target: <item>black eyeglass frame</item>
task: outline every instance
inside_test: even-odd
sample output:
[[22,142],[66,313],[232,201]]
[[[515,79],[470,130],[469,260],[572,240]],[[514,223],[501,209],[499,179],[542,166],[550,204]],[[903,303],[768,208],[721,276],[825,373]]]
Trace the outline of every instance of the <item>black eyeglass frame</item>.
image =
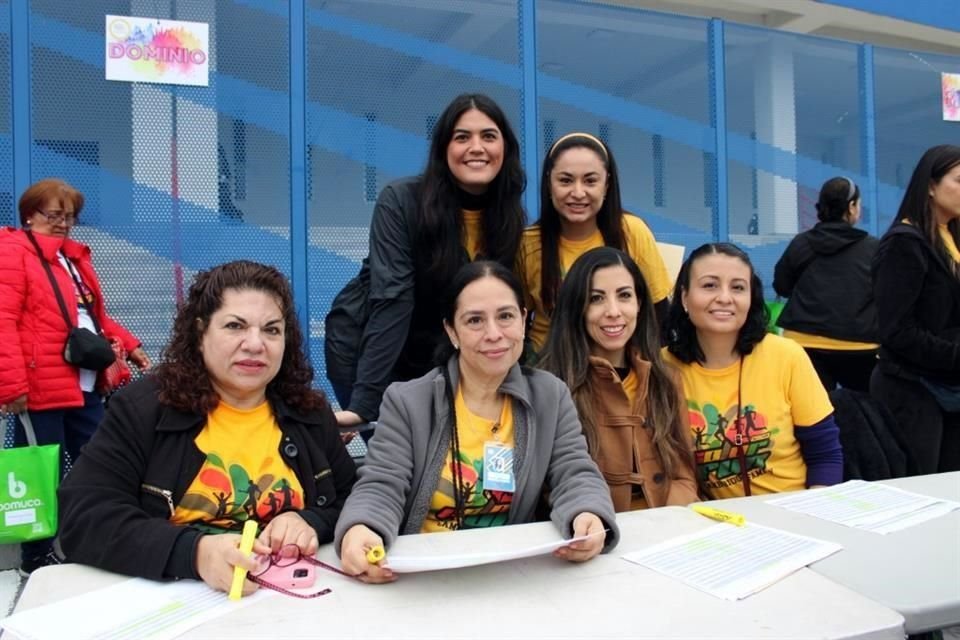
[[36,209],[35,212],[40,214],[51,224],[63,223],[69,226],[74,226],[78,219],[77,215],[74,213],[68,213],[61,212],[54,214],[49,213],[40,209]]

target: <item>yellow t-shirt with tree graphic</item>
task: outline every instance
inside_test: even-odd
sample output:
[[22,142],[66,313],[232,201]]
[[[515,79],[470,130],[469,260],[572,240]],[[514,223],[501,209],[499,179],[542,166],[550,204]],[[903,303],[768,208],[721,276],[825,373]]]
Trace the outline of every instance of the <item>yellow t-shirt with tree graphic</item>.
[[[486,419],[471,412],[464,401],[462,393],[458,387],[455,402],[455,409],[460,449],[460,455],[457,463],[460,467],[466,495],[463,528],[481,528],[506,525],[513,496],[510,492],[487,490],[483,487],[484,464],[484,443],[495,441],[511,448],[515,446],[512,402],[509,396],[505,398],[499,420]],[[431,500],[428,512],[421,529],[423,533],[457,530],[455,510],[453,475],[453,454],[451,445],[446,454],[437,488]]]
[[795,425],[808,427],[817,424],[833,412],[829,398],[803,348],[791,340],[768,333],[751,353],[742,359],[743,372],[740,387],[741,411],[737,417],[740,361],[722,369],[707,369],[697,363],[683,364],[664,348],[664,357],[682,373],[694,443],[698,483],[717,499],[744,496],[737,441],[740,436],[753,495],[806,489],[807,470],[794,430]]
[[252,518],[264,524],[283,511],[303,509],[304,505],[303,489],[296,475],[278,453],[282,434],[268,401],[251,410],[241,410],[221,402],[208,416],[207,422],[194,441],[199,450],[207,455],[205,461],[171,517],[172,523],[200,525],[212,531],[240,530],[246,520]]

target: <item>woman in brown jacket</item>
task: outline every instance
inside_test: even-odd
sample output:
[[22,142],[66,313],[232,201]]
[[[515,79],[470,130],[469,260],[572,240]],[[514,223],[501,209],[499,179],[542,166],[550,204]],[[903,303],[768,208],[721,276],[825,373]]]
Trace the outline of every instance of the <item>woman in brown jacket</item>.
[[559,290],[555,313],[539,366],[562,379],[570,387],[590,450],[607,482],[616,511],[671,505],[684,505],[698,501],[686,404],[680,378],[661,360],[658,326],[649,290],[636,264],[627,254],[607,246],[586,252],[575,262]]

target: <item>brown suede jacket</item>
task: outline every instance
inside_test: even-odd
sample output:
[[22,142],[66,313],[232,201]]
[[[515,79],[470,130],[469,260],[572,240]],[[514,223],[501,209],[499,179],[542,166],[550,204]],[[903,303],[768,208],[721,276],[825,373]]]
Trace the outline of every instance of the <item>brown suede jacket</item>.
[[[686,463],[673,471],[673,477],[666,477],[659,453],[653,441],[653,425],[647,423],[648,403],[648,387],[651,363],[633,354],[630,364],[639,382],[633,407],[630,406],[620,378],[614,368],[606,359],[590,357],[591,369],[590,387],[592,392],[594,412],[593,421],[596,427],[598,446],[593,455],[610,489],[612,501],[617,512],[639,508],[690,504],[699,500],[693,468],[692,445],[686,401],[680,379],[676,376],[675,381],[681,414],[679,424],[683,431],[677,436],[690,447],[681,454]],[[632,497],[636,486],[642,488],[644,500],[637,501]]]

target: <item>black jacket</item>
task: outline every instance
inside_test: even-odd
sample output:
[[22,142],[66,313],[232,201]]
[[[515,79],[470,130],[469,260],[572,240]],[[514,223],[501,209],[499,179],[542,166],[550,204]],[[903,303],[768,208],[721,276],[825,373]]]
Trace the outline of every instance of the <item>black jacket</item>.
[[907,456],[908,444],[899,440],[900,429],[896,426],[896,420],[884,403],[867,393],[839,387],[828,394],[834,409],[835,422],[839,428],[844,461],[844,480],[859,479],[874,481],[907,476]]
[[922,376],[932,381],[953,384],[960,383],[960,279],[952,273],[943,258],[936,254],[932,246],[914,226],[898,222],[883,237],[873,264],[874,290],[878,313],[881,348],[879,367],[886,372],[903,377]]
[[877,342],[877,316],[871,280],[870,266],[879,242],[864,231],[844,222],[820,222],[812,229],[797,235],[790,243],[775,268],[773,285],[776,293],[789,299],[777,323],[782,328],[835,339],[862,342]]
[[[60,540],[66,559],[119,573],[153,579],[186,577],[199,578],[194,562],[196,545],[203,534],[196,528],[172,524],[169,519],[206,459],[193,442],[205,423],[205,416],[183,412],[160,404],[156,381],[148,376],[121,391],[112,398],[105,418],[60,487]],[[321,543],[332,541],[336,521],[355,480],[356,468],[342,442],[332,413],[328,407],[303,416],[279,403],[271,403],[282,432],[279,454],[295,473],[303,489],[306,508],[298,513],[315,529]]]
[[[360,273],[338,294],[326,319],[325,346],[327,376],[332,382],[353,387],[349,409],[369,421],[377,419],[383,392],[392,381],[415,379],[432,369],[435,348],[442,338],[442,295],[447,282],[432,282],[426,273],[428,256],[416,254],[420,195],[420,177],[398,180],[386,186],[378,197],[370,227],[369,256],[362,263]],[[463,249],[459,267],[471,261]]]

